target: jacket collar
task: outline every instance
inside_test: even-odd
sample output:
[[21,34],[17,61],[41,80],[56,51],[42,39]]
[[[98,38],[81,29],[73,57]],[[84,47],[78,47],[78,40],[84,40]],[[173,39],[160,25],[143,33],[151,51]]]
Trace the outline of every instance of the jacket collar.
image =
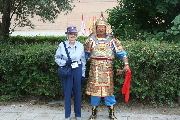
[[[65,41],[67,48],[72,48],[69,43],[69,40],[67,40]],[[77,42],[76,40],[73,47],[77,47]]]

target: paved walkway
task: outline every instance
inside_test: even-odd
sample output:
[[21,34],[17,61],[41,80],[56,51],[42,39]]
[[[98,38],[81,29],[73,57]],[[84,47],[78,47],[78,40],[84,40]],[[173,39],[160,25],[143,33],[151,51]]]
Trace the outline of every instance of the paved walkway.
[[[17,104],[13,104],[9,105],[0,105],[0,120],[64,120],[64,110],[63,106],[50,107],[47,105],[35,105]],[[180,116],[179,114],[175,115],[171,115],[155,114],[147,114],[147,112],[139,114],[140,113],[123,113],[122,111],[120,112],[116,110],[116,112],[115,114],[118,119],[119,120],[180,120]],[[98,116],[96,120],[109,120],[108,118],[108,114],[107,110],[102,110],[101,108],[101,110],[98,114]],[[91,112],[90,108],[86,108],[85,106],[82,110],[82,120],[88,120],[89,115],[90,117]],[[71,118],[73,118],[70,120],[75,120],[74,117],[74,113]],[[176,112],[179,113],[178,111]],[[180,109],[176,109],[178,110]],[[72,109],[73,111],[73,108]]]

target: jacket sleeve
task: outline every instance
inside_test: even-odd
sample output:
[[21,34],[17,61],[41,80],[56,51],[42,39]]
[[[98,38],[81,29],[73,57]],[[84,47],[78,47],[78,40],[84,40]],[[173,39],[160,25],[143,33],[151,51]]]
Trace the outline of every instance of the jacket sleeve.
[[66,62],[67,61],[63,59],[62,51],[63,53],[62,46],[64,44],[60,43],[56,52],[55,57],[55,62],[60,66],[65,66]]
[[85,77],[85,72],[86,68],[85,64],[86,66],[86,62],[85,55],[84,48],[83,46],[83,51],[81,56],[82,68],[82,76]]

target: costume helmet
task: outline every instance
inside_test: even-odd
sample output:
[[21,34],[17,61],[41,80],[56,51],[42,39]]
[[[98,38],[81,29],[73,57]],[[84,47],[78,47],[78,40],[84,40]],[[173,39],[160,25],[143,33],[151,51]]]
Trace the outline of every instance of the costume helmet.
[[104,17],[102,12],[101,11],[101,15],[99,19],[98,18],[96,22],[94,26],[93,24],[92,33],[96,33],[96,28],[98,25],[102,25],[106,26],[106,33],[108,34],[112,33],[111,25],[110,25]]

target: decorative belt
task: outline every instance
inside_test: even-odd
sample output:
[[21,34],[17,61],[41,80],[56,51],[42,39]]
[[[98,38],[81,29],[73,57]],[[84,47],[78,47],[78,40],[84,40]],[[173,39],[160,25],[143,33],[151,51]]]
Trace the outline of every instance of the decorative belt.
[[100,60],[108,60],[113,61],[113,59],[109,58],[93,58],[91,59]]

